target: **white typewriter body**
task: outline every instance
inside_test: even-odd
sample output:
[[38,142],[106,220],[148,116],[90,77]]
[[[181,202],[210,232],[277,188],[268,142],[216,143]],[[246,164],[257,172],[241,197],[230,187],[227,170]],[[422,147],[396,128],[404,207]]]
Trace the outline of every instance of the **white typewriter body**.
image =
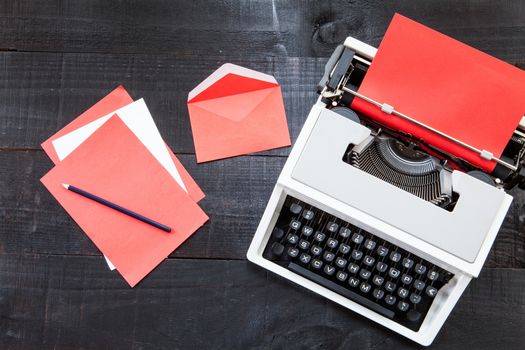
[[[430,345],[472,278],[477,278],[512,201],[512,197],[500,189],[485,183],[460,171],[452,172],[453,189],[460,195],[454,210],[447,211],[343,162],[342,157],[349,144],[358,144],[371,134],[369,129],[330,110],[320,96],[310,112],[302,130],[277,181],[247,254],[250,261],[333,301],[423,345]],[[263,251],[277,219],[281,207],[287,195],[297,198],[364,229],[453,273],[454,277],[437,294],[418,332],[414,331],[295,273],[263,257]],[[346,46],[362,56],[372,60],[376,52],[375,48],[349,37],[345,42]]]

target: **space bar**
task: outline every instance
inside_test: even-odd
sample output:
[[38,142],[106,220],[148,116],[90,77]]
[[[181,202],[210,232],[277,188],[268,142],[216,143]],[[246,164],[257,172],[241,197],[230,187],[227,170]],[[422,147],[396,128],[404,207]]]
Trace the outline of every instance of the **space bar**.
[[394,312],[379,305],[360,295],[337,284],[329,280],[314,273],[309,270],[298,265],[294,263],[289,263],[288,269],[306,278],[331,290],[378,313],[386,317],[393,319],[395,314]]

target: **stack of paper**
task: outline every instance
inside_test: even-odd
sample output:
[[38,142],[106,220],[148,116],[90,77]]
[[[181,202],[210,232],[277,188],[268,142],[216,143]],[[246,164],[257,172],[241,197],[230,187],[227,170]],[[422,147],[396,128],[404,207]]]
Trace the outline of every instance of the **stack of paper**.
[[[109,264],[114,266],[130,285],[134,286],[209,219],[198,205],[204,194],[163,140],[143,99],[134,102],[123,87],[119,87],[42,144],[45,151],[56,165],[41,181],[108,259]],[[142,222],[62,188],[62,183],[70,184],[173,228],[171,233],[166,233]]]

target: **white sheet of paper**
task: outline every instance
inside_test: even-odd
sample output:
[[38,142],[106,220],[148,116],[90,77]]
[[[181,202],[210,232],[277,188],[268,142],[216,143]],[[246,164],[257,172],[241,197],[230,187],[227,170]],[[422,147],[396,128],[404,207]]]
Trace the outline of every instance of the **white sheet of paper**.
[[[79,128],[57,139],[52,142],[59,159],[61,161],[65,158],[79,146],[112,116],[116,113],[170,174],[181,187],[187,192],[186,186],[183,182],[181,177],[173,162],[165,144],[143,99],[140,99]],[[114,270],[115,267],[108,258],[104,256],[110,270]]]
[[87,124],[55,140],[52,143],[58,156],[61,161],[81,144],[113,115],[117,114],[161,164],[170,174],[181,187],[187,192],[186,187],[176,167],[148,109],[142,98],[92,122]]
[[105,259],[108,266],[111,271],[115,270],[116,268],[106,256],[104,256]]

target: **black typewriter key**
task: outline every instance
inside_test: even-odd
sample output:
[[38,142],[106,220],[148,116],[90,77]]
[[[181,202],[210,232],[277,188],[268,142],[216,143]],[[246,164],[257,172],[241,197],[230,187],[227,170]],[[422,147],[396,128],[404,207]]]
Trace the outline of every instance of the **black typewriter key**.
[[338,241],[332,238],[329,238],[327,241],[327,246],[330,248],[336,248],[338,244]]
[[340,271],[336,274],[336,278],[340,281],[342,282],[346,281],[346,280],[348,276],[348,274],[344,272]]
[[390,268],[388,273],[390,277],[395,278],[399,277],[400,271],[394,268]]
[[381,272],[381,273],[385,272],[388,268],[388,265],[386,263],[382,262],[378,262],[376,266],[377,271]]
[[308,226],[303,226],[302,232],[305,237],[307,237],[311,236],[313,232],[313,228],[312,228]]
[[374,298],[378,299],[382,299],[384,295],[384,291],[381,290],[377,288],[375,289],[374,290],[372,294]]
[[321,260],[317,259],[313,259],[311,263],[312,267],[316,269],[321,269],[323,265],[323,262]]
[[385,289],[390,292],[396,291],[395,290],[397,286],[396,284],[390,281],[389,281],[385,283]]
[[326,237],[327,236],[323,233],[319,231],[317,231],[314,235],[314,239],[319,242],[322,242]]
[[423,274],[425,273],[427,268],[425,268],[427,267],[419,263],[415,265],[415,272],[418,274]]
[[300,240],[298,245],[300,249],[307,250],[310,246],[310,242],[307,241],[303,239]]
[[274,242],[271,249],[273,254],[277,255],[278,256],[282,255],[282,254],[284,251],[285,246],[277,242]]
[[329,222],[326,227],[328,231],[333,233],[337,232],[337,231],[339,227],[339,225],[337,223],[333,222]]
[[421,317],[421,313],[413,309],[409,311],[408,311],[407,315],[407,319],[412,322],[418,322]]
[[302,253],[299,258],[299,259],[302,263],[307,264],[310,262],[311,258],[311,256],[307,254],[303,253]]
[[290,228],[294,230],[298,230],[301,226],[301,222],[296,220],[291,220],[290,224]]
[[369,266],[373,266],[375,262],[375,259],[373,257],[366,255],[368,256],[365,256],[363,261],[365,265]]
[[406,285],[409,285],[412,281],[413,280],[412,276],[411,276],[407,274],[403,274],[401,278],[402,283]]
[[371,289],[371,285],[365,282],[362,282],[360,285],[360,290],[364,293],[368,293]]
[[358,244],[362,243],[362,242],[364,238],[364,236],[360,234],[356,233],[354,233],[351,239],[354,243]]
[[412,260],[408,258],[404,258],[402,262],[402,266],[406,268],[407,269],[413,268],[412,267],[414,263],[413,260]]
[[298,214],[302,211],[302,208],[299,204],[293,203],[290,206],[290,210],[292,213],[297,215]]
[[426,294],[430,297],[435,297],[436,293],[437,295],[437,290],[436,288],[432,286],[428,286],[426,289]]
[[391,252],[390,256],[390,260],[394,262],[399,262],[401,259],[401,254],[397,252]]
[[455,277],[454,276],[453,274],[447,271],[443,271],[445,272],[442,279],[442,283],[445,284],[449,282],[451,278]]
[[348,238],[352,232],[350,228],[346,227],[341,227],[339,231],[339,235],[343,238]]
[[272,236],[276,239],[281,239],[284,235],[284,230],[281,229],[276,227],[272,232]]
[[409,306],[409,304],[407,302],[401,301],[398,304],[398,309],[403,312],[408,310]]
[[360,270],[359,275],[361,278],[366,280],[367,279],[371,276],[371,272],[370,271],[365,269],[361,269],[361,272]]
[[434,270],[430,270],[427,275],[428,279],[432,281],[437,280],[439,276],[439,273],[438,272]]
[[299,252],[299,250],[298,249],[293,247],[289,247],[287,251],[287,253],[290,257],[294,258],[298,256]]
[[339,257],[338,257],[335,262],[336,265],[341,268],[345,268],[347,264],[347,260],[343,258]]
[[396,297],[391,295],[387,295],[386,297],[385,295],[385,303],[387,303],[389,305],[394,305],[396,301]]
[[291,244],[295,244],[299,241],[299,237],[297,235],[293,234],[289,234],[287,238],[287,241]]
[[421,296],[417,294],[413,293],[410,296],[410,302],[412,302],[414,304],[418,304],[421,300]]
[[328,262],[332,262],[335,258],[335,254],[331,252],[327,251],[325,251],[323,255],[323,259]]
[[352,277],[348,280],[348,283],[351,287],[355,287],[359,286],[360,280],[358,278]]
[[312,220],[314,217],[314,212],[310,210],[304,210],[302,214],[303,218],[307,220]]
[[348,271],[355,274],[356,273],[359,271],[359,266],[357,264],[351,263],[348,266]]
[[414,288],[420,291],[421,291],[425,288],[425,284],[424,282],[420,280],[416,280],[414,283]]
[[343,243],[343,244],[340,245],[339,250],[342,254],[346,254],[350,252],[351,249],[349,245]]
[[407,297],[409,292],[408,291],[407,289],[400,287],[402,288],[399,288],[397,292],[398,296],[402,298],[406,298]]
[[313,255],[318,256],[322,253],[322,248],[316,245],[314,245],[313,247],[312,245],[311,251]]
[[361,251],[354,249],[352,252],[351,257],[355,260],[359,260],[363,257],[363,253]]
[[367,239],[364,244],[365,248],[369,250],[373,250],[376,246],[376,242],[370,239]]
[[376,275],[375,275],[372,280],[373,284],[377,285],[378,286],[382,286],[384,282],[384,278],[380,276]]
[[331,276],[335,273],[335,269],[334,267],[329,265],[325,265],[324,270],[323,270],[325,274]]
[[389,249],[383,246],[379,246],[377,250],[377,254],[382,257],[386,256],[387,255],[389,250],[387,250]]

